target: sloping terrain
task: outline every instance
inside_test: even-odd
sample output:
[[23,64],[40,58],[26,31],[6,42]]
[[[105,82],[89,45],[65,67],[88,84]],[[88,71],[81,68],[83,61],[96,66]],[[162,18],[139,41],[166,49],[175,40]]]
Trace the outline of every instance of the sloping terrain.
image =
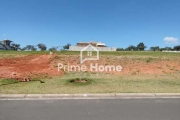
[[[113,71],[109,71],[105,73],[124,75],[142,75],[146,74],[153,75],[174,74],[180,74],[180,58],[176,57],[177,58],[165,57],[159,57],[139,56],[118,56],[104,55],[100,56],[100,60],[96,61],[86,61],[82,64],[80,64],[79,57],[79,55],[46,55],[40,55],[34,54],[36,55],[25,55],[17,57],[0,58],[0,78],[9,78],[22,80],[25,78],[46,78],[56,76],[61,76],[65,73],[64,72],[62,68],[59,72],[58,69],[58,63],[60,63],[67,66],[70,65],[82,66],[83,65],[87,66],[87,71],[90,71],[89,65],[92,64],[95,66],[96,62],[97,63],[99,67],[101,65],[105,66],[112,65],[116,66],[119,65],[123,68],[121,72]],[[65,72],[68,72],[67,68]]]

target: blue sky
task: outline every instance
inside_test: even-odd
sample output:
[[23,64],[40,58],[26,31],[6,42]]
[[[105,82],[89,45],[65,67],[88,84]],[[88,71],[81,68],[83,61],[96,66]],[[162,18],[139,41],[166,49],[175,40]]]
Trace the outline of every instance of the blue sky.
[[180,0],[0,0],[0,40],[4,39],[8,39],[12,40],[16,43],[21,44],[21,47],[28,45],[36,45],[39,43],[45,43],[48,47],[55,46],[62,46],[68,43],[74,45],[78,42],[83,42],[94,41],[106,43],[107,46],[116,47],[126,48],[130,45],[136,45],[140,42],[144,42],[147,47],[155,46],[157,45],[161,47],[180,45]]

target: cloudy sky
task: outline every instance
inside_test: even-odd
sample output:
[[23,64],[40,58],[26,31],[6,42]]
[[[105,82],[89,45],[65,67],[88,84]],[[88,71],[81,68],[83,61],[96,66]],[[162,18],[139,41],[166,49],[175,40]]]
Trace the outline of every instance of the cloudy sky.
[[62,46],[67,43],[74,45],[78,42],[96,41],[106,43],[107,46],[116,47],[120,47],[125,48],[130,45],[136,45],[140,42],[144,42],[147,47],[156,46],[164,47],[169,46],[173,47],[180,44],[180,0],[0,0],[0,40],[4,39],[8,39],[12,40],[17,43],[20,43],[22,47],[29,44],[32,45],[36,45],[39,43],[45,43],[48,47],[55,46]]

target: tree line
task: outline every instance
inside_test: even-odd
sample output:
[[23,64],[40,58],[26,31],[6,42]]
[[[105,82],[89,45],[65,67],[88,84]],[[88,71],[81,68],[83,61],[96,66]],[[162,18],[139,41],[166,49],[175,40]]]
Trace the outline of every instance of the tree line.
[[[117,51],[143,51],[148,47],[142,42],[141,42],[137,45],[138,46],[130,45],[126,48],[125,49],[123,48],[117,48]],[[180,51],[180,45],[176,46],[172,47],[174,48],[170,47],[161,48],[158,46],[154,46],[150,47],[150,49],[148,50],[153,51],[161,51],[165,50],[174,51]]]
[[[14,50],[30,51],[34,51],[38,50],[45,51],[47,50],[47,46],[45,44],[41,43],[40,43],[37,45],[26,45],[26,46],[22,48],[21,49],[20,44],[18,44],[12,43],[11,46]],[[143,51],[148,47],[142,42],[141,41],[138,45],[134,46],[135,45],[130,45],[126,48],[125,49],[123,48],[117,48],[117,51]],[[165,50],[174,51],[180,51],[180,45],[176,46],[172,47],[174,48],[170,47],[161,48],[158,46],[154,46],[150,47],[150,49],[148,50],[153,51],[161,51]],[[71,45],[69,42],[68,44],[67,44],[63,46],[53,46],[50,48],[48,49],[51,51],[66,50],[68,50]]]
[[[21,48],[20,44],[12,43],[11,46],[13,49],[14,50],[18,51],[16,50],[26,51],[35,51],[39,50],[44,51],[48,50],[46,45],[42,43],[40,43],[36,45],[26,45],[26,46]],[[53,46],[50,48],[48,49],[51,51],[66,50],[68,50],[70,48],[68,47],[72,45],[68,43],[69,44],[67,44],[63,46]]]

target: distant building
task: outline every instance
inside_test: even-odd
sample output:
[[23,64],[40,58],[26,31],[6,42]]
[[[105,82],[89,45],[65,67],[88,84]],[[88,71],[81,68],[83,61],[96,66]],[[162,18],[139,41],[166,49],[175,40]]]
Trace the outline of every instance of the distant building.
[[85,42],[87,43],[83,42],[80,42],[79,44],[78,42],[76,46],[81,47],[85,47],[89,45],[90,44],[94,47],[106,47],[104,43],[98,42]]
[[99,42],[79,42],[81,43],[77,43],[76,46],[71,46],[69,47],[69,51],[81,51],[82,49],[90,44],[98,50],[101,51],[116,51],[116,48],[108,47],[103,43]]
[[0,50],[12,50],[12,47],[10,45],[12,41],[10,40],[4,40],[0,41]]

